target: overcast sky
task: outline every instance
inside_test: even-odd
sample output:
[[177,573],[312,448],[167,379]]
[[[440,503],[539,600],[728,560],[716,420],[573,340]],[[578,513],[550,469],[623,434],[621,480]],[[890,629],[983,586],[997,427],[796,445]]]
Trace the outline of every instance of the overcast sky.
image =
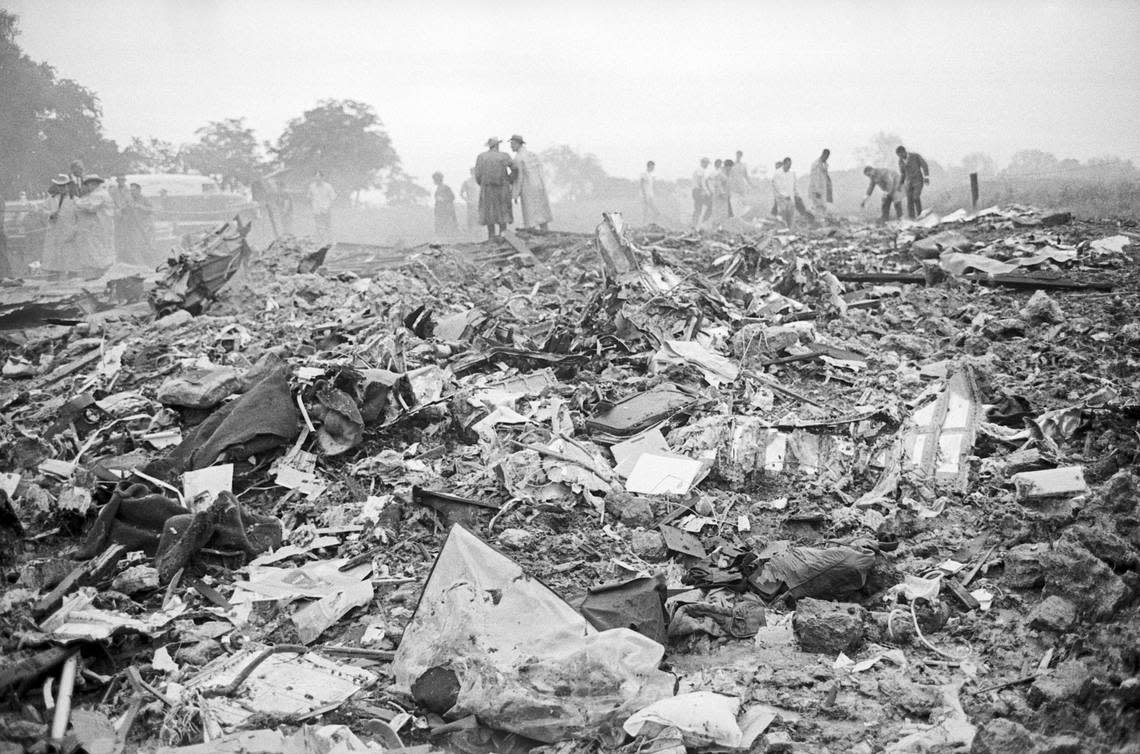
[[488,136],[521,133],[536,150],[561,142],[598,155],[609,173],[634,177],[651,158],[665,178],[688,176],[700,155],[727,156],[741,148],[750,163],[763,167],[788,153],[803,168],[827,145],[835,168],[854,166],[854,152],[879,131],[897,131],[911,148],[947,165],[982,150],[1003,163],[1019,148],[1039,148],[1079,160],[1113,153],[1140,163],[1140,57],[1140,3],[1135,0],[1084,2],[866,0],[785,2],[676,0],[382,2],[358,0],[4,0],[20,16],[21,43],[28,54],[98,92],[108,135],[123,144],[136,134],[185,143],[207,121],[243,116],[263,140],[276,140],[288,120],[326,98],[354,98],[375,106],[409,172],[425,184],[432,170],[441,169],[457,184]]

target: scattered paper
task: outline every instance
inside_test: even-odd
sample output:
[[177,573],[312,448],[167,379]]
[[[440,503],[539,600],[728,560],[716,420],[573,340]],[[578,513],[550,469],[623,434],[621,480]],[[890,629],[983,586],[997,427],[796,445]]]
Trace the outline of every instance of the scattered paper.
[[643,453],[637,460],[626,482],[626,491],[639,494],[686,494],[708,474],[709,466],[705,462],[677,454]]
[[199,512],[208,508],[219,492],[232,492],[233,476],[233,463],[214,466],[187,472],[183,474],[183,499],[193,512]]

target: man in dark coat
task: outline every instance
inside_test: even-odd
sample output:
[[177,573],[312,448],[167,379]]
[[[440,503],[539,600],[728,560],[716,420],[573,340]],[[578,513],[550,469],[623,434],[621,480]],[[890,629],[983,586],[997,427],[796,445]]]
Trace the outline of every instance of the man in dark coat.
[[479,199],[481,223],[487,227],[489,240],[495,238],[513,222],[512,199],[512,182],[515,176],[514,164],[510,156],[498,150],[501,139],[493,137],[487,140],[488,150],[478,155],[475,166],[475,179],[481,189]]
[[916,219],[923,211],[921,199],[921,195],[924,185],[929,184],[929,168],[924,158],[918,153],[909,152],[904,146],[900,146],[895,150],[898,157],[902,188],[907,200],[907,211],[910,219]]

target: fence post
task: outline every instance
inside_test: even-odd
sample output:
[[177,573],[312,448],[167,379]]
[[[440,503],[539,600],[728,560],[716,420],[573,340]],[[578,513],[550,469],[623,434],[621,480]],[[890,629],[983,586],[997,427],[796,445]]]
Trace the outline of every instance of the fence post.
[[979,188],[978,173],[974,172],[970,174],[970,185],[972,204],[972,209],[976,212],[979,196]]

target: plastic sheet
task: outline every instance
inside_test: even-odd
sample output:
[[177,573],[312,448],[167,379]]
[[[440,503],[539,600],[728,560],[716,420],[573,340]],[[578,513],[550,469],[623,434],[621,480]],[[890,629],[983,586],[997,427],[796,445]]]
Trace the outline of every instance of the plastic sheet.
[[664,655],[664,646],[624,627],[598,632],[568,604],[540,582],[527,576],[518,565],[460,526],[453,526],[432,570],[411,623],[407,627],[392,666],[398,691],[409,693],[416,680],[430,669],[444,667],[454,672],[460,684],[457,699],[447,717],[477,716],[484,724],[546,742],[578,737],[620,735],[621,722],[636,710],[673,693],[674,677],[657,669]]

